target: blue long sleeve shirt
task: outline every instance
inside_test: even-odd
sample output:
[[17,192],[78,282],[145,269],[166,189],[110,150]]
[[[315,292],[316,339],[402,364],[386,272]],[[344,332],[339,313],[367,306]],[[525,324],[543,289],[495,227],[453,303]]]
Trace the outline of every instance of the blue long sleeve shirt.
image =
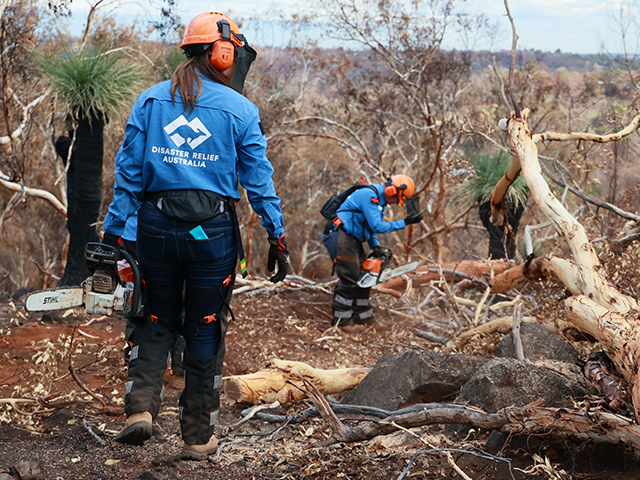
[[124,232],[127,220],[138,210],[145,193],[181,189],[208,190],[229,198],[240,199],[238,183],[247,191],[249,201],[256,213],[262,217],[262,224],[270,236],[278,238],[284,235],[284,220],[272,179],[273,168],[266,156],[266,141],[257,106],[235,91],[201,75],[203,88],[193,111],[185,111],[181,96],[176,92],[174,105],[170,92],[170,81],[160,83],[143,92],[136,101],[127,123],[124,141],[116,157],[115,181],[113,200],[104,221],[104,231],[119,236]]
[[384,193],[384,187],[379,184],[370,184],[377,190],[377,195],[373,192],[371,188],[361,188],[352,193],[343,203],[336,213],[343,223],[343,227],[346,233],[352,235],[361,242],[367,241],[370,247],[381,245],[376,234],[386,234],[406,227],[405,219],[392,222],[384,222],[383,220],[387,203]]

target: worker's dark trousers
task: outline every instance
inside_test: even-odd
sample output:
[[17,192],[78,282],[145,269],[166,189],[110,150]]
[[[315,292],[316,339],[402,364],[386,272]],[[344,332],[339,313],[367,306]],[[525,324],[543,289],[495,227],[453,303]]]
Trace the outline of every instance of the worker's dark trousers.
[[335,270],[340,280],[334,291],[332,306],[333,317],[332,325],[345,326],[368,323],[373,320],[373,312],[369,302],[370,288],[361,288],[356,285],[361,273],[361,266],[366,257],[361,243],[354,237],[345,233],[343,229],[335,228],[322,238],[334,262]]
[[[220,288],[225,280],[234,276],[237,249],[231,215],[227,211],[212,219],[201,222],[173,221],[149,202],[145,202],[139,211],[138,240],[138,257],[140,269],[146,283],[149,320],[135,332],[125,396],[125,413],[129,414],[148,410],[155,419],[158,414],[164,391],[162,378],[167,366],[175,340],[182,327],[181,314],[184,308],[184,336],[187,344],[184,356],[185,388],[180,398],[180,419],[183,441],[190,444],[206,444],[211,437],[219,410],[219,394],[222,381],[222,369],[225,349],[224,340],[227,328],[227,306],[233,284]],[[188,232],[200,225],[209,239],[197,240]]]

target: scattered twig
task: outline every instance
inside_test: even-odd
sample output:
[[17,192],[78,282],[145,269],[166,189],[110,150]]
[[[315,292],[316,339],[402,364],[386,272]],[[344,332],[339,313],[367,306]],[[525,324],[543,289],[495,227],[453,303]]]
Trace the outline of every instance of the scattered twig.
[[474,326],[478,325],[483,306],[487,299],[491,291],[491,289],[488,285],[483,296],[478,304],[476,308],[474,319]]
[[70,373],[72,377],[76,382],[80,388],[90,395],[105,407],[107,407],[106,402],[100,397],[89,389],[80,379],[77,375],[71,364],[70,364],[68,368]]
[[86,430],[102,445],[104,445],[105,441],[98,435],[94,432],[90,425],[89,426],[85,418],[83,418],[83,425]]
[[509,472],[512,479],[515,480],[512,470],[511,459],[508,458],[498,457],[485,452],[479,453],[470,450],[466,450],[450,448],[434,448],[429,450],[418,450],[413,456],[405,469],[397,479],[398,480],[403,480],[410,471],[415,461],[420,455],[445,452],[454,452],[464,454],[470,454],[483,459],[507,463],[509,467]]
[[35,403],[40,405],[40,403],[37,399],[19,398],[5,398],[0,400],[0,404],[9,404],[18,414],[23,415],[32,415],[42,413],[47,413],[51,411],[50,409],[33,411],[31,412],[27,412],[18,407],[18,403]]
[[[231,431],[247,421],[251,418],[258,412],[262,410],[276,408],[280,406],[280,402],[276,400],[276,401],[270,404],[261,405],[257,405],[248,410],[245,416],[238,422],[231,426]],[[244,415],[245,411],[242,412]]]
[[414,333],[419,336],[431,342],[446,345],[450,340],[449,338],[435,334],[434,333],[418,329],[413,329]]
[[513,321],[512,332],[514,343],[516,359],[520,361],[526,361],[524,356],[521,335],[520,337],[520,332],[522,309],[522,303],[518,302],[514,308],[513,317]]

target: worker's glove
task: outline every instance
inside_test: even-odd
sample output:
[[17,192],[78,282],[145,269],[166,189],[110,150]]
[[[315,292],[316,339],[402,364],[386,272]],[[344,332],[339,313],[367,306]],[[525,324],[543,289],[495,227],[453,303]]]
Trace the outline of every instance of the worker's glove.
[[380,246],[373,246],[369,255],[369,256],[374,258],[378,258],[382,259],[387,260],[389,259],[391,255],[389,252],[385,252]]
[[105,232],[103,236],[101,244],[102,243],[113,247],[117,250],[120,249],[120,237],[109,233]]
[[407,216],[404,220],[406,225],[414,224],[418,223],[422,221],[424,217],[422,213],[417,213],[415,214],[411,214]]
[[277,239],[269,236],[268,239],[270,245],[268,257],[268,271],[274,271],[277,261],[278,271],[270,279],[271,282],[276,283],[281,282],[286,277],[288,268],[289,256],[285,235],[283,235]]

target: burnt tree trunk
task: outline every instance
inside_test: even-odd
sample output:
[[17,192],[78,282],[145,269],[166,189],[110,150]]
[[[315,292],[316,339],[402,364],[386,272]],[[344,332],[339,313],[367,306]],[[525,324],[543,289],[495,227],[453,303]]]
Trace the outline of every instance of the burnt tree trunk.
[[[91,274],[85,265],[84,252],[87,243],[99,241],[95,226],[99,213],[101,202],[103,150],[103,138],[104,122],[102,118],[90,119],[83,117],[78,122],[75,145],[71,157],[67,175],[67,189],[68,207],[67,226],[70,236],[66,265],[64,273],[59,283],[60,286],[73,285],[78,285]],[[58,139],[57,144],[64,144],[63,139]],[[63,152],[58,149],[59,154]],[[66,160],[66,155],[62,158]]]

